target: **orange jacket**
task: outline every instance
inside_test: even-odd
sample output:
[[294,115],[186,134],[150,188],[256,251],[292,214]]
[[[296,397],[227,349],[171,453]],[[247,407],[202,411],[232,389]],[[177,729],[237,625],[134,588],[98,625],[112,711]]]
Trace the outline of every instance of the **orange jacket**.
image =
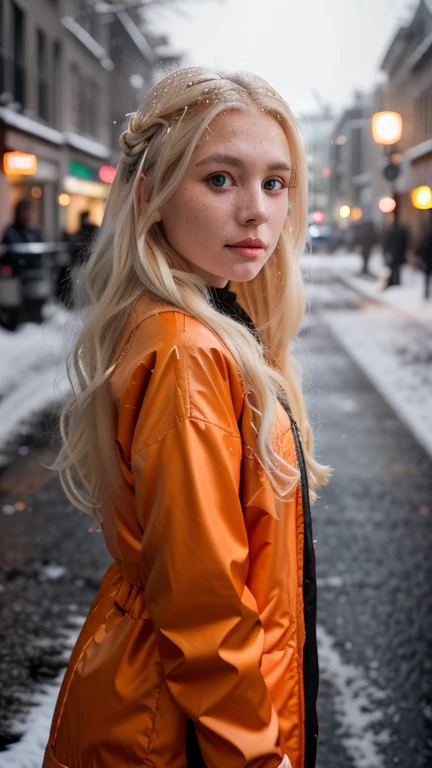
[[[235,359],[219,338],[198,320],[170,306],[151,311],[138,301],[129,319],[121,345],[123,350],[119,364],[97,398],[97,433],[104,476],[103,533],[114,562],[107,572],[73,652],[57,702],[44,767],[79,768],[182,768],[186,765],[185,736],[188,718],[193,722],[206,768],[276,768],[286,753],[294,768],[304,768],[304,738],[303,649],[305,637],[303,607],[303,515],[300,483],[289,502],[278,502],[255,456],[255,433]],[[278,452],[294,465],[297,458],[289,419],[279,402],[273,428]]]

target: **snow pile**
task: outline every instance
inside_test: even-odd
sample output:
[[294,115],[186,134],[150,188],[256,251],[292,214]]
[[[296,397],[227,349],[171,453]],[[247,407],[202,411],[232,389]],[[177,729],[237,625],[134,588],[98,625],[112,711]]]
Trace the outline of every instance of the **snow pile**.
[[40,325],[26,323],[13,333],[0,327],[0,355],[2,362],[0,373],[0,450],[4,449],[8,443],[18,435],[29,431],[33,422],[44,412],[58,409],[67,396],[70,390],[65,367],[65,359],[73,344],[77,331],[79,322],[75,314],[57,306],[52,308],[50,317]]
[[[19,741],[7,747],[6,751],[0,753],[0,768],[41,768],[45,748],[48,740],[53,714],[64,672],[63,670],[55,681],[46,685],[41,689],[37,688],[31,697],[29,702],[30,707],[26,710],[21,722],[15,722],[15,734],[23,734]],[[69,620],[69,627],[62,632],[59,640],[64,644],[63,657],[66,666],[84,620],[83,616],[71,616]]]
[[[309,255],[302,257],[301,264],[306,282],[306,293],[309,303],[331,307],[320,315],[350,356],[354,359],[376,388],[427,452],[432,456],[432,318],[432,300],[423,300],[424,274],[407,263],[402,269],[400,285],[384,290],[386,270],[380,251],[376,249],[370,261],[370,269],[376,279],[358,276],[363,262],[358,253],[346,253],[331,255]],[[372,299],[371,303],[365,302],[360,309],[344,309],[343,284]],[[309,314],[306,318],[306,325],[314,323],[314,316]],[[343,283],[328,282],[328,276],[339,278]]]
[[370,260],[369,269],[373,277],[359,276],[363,261],[358,253],[339,253],[331,255],[322,255],[316,254],[302,256],[301,263],[303,272],[312,276],[314,272],[323,271],[330,273],[358,292],[373,300],[391,307],[408,317],[421,323],[432,329],[432,299],[424,300],[424,275],[421,270],[410,264],[404,264],[401,269],[401,286],[392,286],[384,290],[388,275],[388,269],[384,264],[382,255],[379,249],[375,249]]
[[370,305],[361,312],[357,310],[324,312],[324,321],[329,326],[347,352],[357,363],[398,416],[412,432],[424,449],[432,456],[432,340],[428,331],[387,307]]
[[341,733],[341,742],[357,768],[385,768],[380,746],[390,741],[390,732],[382,726],[386,693],[370,683],[362,669],[344,660],[339,652],[333,639],[322,626],[318,626],[317,631],[320,659],[320,674],[333,686],[335,693],[335,702],[340,721]]

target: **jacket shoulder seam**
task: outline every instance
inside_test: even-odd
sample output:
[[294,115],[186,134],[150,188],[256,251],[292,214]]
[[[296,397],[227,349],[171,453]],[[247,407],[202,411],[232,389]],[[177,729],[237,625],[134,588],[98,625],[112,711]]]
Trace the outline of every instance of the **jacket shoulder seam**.
[[156,438],[150,442],[144,445],[139,449],[131,454],[131,460],[143,452],[157,443],[164,439],[168,432],[178,424],[187,421],[205,423],[215,427],[220,431],[226,434],[241,440],[241,436],[240,434],[227,429],[219,424],[203,417],[187,415],[183,417],[176,417],[174,421],[167,425],[163,432]]

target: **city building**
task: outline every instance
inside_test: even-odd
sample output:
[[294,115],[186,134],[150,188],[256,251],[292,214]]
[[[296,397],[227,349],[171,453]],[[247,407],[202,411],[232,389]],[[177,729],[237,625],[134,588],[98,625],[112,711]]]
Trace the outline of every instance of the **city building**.
[[397,193],[401,219],[410,226],[413,237],[413,244],[420,236],[428,220],[427,212],[415,209],[411,200],[411,191],[422,186],[432,186],[432,0],[421,0],[408,24],[400,27],[385,54],[381,67],[387,76],[386,86],[379,91],[377,101],[377,110],[391,110],[401,113],[403,120],[403,133],[396,149],[403,154],[402,172],[396,181],[394,187]]
[[134,111],[153,81],[155,68],[168,53],[162,57],[147,39],[140,28],[140,17],[136,9],[126,10],[128,3],[117,3],[113,12],[94,0],[0,0],[0,149],[3,160],[0,172],[0,233],[11,220],[15,203],[23,197],[32,196],[37,205],[45,239],[54,240],[79,229],[79,213],[87,209],[94,223],[100,222],[118,156],[118,137],[126,122],[125,114]]
[[320,223],[330,221],[329,199],[330,185],[330,154],[332,130],[335,118],[329,107],[324,107],[319,111],[313,114],[303,115],[300,119],[300,124],[306,147],[308,167],[309,201],[309,210],[310,222],[314,221],[314,214],[318,214]]
[[[378,208],[374,210],[372,192],[372,171],[375,149],[373,143],[371,131],[371,119],[374,109],[373,95],[356,92],[354,96],[354,103],[344,111],[333,126],[331,138],[330,161],[330,184],[329,203],[332,219],[342,226],[343,222],[339,215],[340,209],[347,206],[352,210],[357,208],[359,218],[378,219],[380,215]],[[346,226],[350,223],[347,219]]]
[[[108,75],[112,64],[107,55],[107,31],[101,24],[93,33],[80,34],[81,26],[70,16],[75,6],[70,2],[61,3],[50,0],[4,0],[1,4],[1,20],[0,147],[3,153],[18,153],[6,156],[2,164],[7,172],[0,174],[0,230],[11,220],[15,203],[24,196],[32,196],[39,209],[45,239],[57,239],[62,231],[77,228],[79,211],[86,207],[97,220],[108,188],[97,179],[100,166],[109,162],[111,153],[109,123]],[[57,201],[62,194],[61,202],[70,203],[62,208]]]

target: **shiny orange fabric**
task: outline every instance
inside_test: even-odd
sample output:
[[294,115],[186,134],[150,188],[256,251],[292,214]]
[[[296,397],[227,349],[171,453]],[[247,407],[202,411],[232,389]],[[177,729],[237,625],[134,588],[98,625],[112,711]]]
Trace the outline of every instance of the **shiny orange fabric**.
[[[300,487],[284,504],[276,500],[255,456],[256,437],[235,360],[219,338],[196,319],[169,306],[151,311],[139,302],[130,316],[121,345],[122,355],[114,374],[98,394],[96,426],[104,475],[103,532],[114,562],[106,574],[71,657],[56,707],[44,767],[91,768],[182,768],[186,765],[185,736],[187,718],[192,718],[207,768],[276,768],[286,752],[294,768],[302,768],[304,761],[304,714],[302,672],[304,633],[302,586],[303,518]],[[278,452],[295,465],[295,448],[288,416],[278,403],[274,429]]]

